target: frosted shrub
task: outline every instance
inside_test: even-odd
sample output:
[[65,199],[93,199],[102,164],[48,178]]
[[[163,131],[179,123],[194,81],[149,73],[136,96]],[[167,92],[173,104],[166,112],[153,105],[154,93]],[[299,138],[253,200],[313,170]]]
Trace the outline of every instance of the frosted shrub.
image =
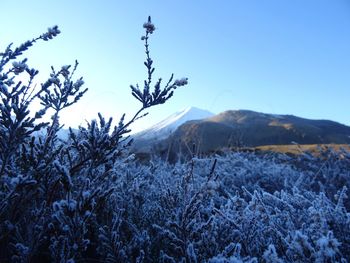
[[[60,112],[78,102],[88,89],[82,89],[84,82],[82,78],[73,79],[79,62],[72,66],[66,65],[57,70],[53,67],[50,76],[36,89],[34,82],[39,70],[28,67],[28,59],[17,60],[22,54],[40,40],[49,41],[61,33],[57,26],[49,28],[47,32],[32,40],[24,43],[14,50],[10,44],[0,56],[0,207],[0,260],[33,261],[38,259],[65,262],[83,259],[87,256],[96,257],[93,247],[97,247],[98,235],[102,235],[104,225],[114,225],[115,217],[100,217],[105,213],[106,203],[115,190],[112,183],[115,177],[115,164],[123,162],[123,155],[130,143],[128,139],[129,127],[134,121],[145,115],[144,111],[149,108],[166,102],[173,94],[174,90],[187,84],[187,79],[173,80],[173,74],[162,89],[162,79],[157,80],[152,89],[151,84],[155,69],[150,55],[149,42],[150,35],[154,33],[155,29],[150,17],[144,25],[145,34],[142,38],[145,44],[147,76],[142,90],[138,85],[131,87],[132,95],[141,102],[141,107],[128,122],[123,115],[117,126],[112,127],[112,119],[106,120],[99,114],[99,119],[91,121],[86,128],[80,127],[76,133],[71,130],[67,141],[63,142],[57,138],[57,133],[62,127],[59,120]],[[43,108],[31,114],[31,105],[38,100]],[[51,122],[39,122],[46,114],[51,114]],[[45,128],[44,136],[37,136]],[[143,253],[138,253],[141,261]]]
[[[254,155],[234,153],[226,156],[217,156],[216,167],[212,170],[214,161],[209,159],[196,159],[187,164],[170,165],[155,159],[150,165],[146,166],[133,162],[118,168],[117,190],[110,200],[110,210],[114,207],[122,208],[117,221],[124,226],[118,229],[118,236],[123,238],[124,252],[126,247],[135,248],[132,236],[136,237],[143,232],[147,242],[138,243],[139,250],[143,253],[146,262],[158,261],[169,262],[190,261],[231,262],[256,262],[261,260],[291,262],[313,262],[318,258],[325,258],[324,248],[319,243],[331,230],[337,242],[329,243],[335,252],[334,257],[338,261],[349,257],[348,251],[350,223],[348,207],[332,200],[332,196],[328,197],[322,192],[310,191],[311,185],[300,184],[297,188],[290,183],[279,185],[274,182],[279,177],[284,177],[287,181],[299,178],[301,172],[291,165],[284,164],[285,170],[275,168],[281,165],[278,156],[272,159]],[[311,168],[304,167],[304,173],[311,173],[314,163],[311,163]],[[344,195],[344,189],[338,192],[338,200]],[[251,178],[247,181],[243,180],[245,174]],[[134,260],[140,254],[135,253]],[[347,176],[345,169],[342,175]],[[128,254],[129,258],[134,254]]]

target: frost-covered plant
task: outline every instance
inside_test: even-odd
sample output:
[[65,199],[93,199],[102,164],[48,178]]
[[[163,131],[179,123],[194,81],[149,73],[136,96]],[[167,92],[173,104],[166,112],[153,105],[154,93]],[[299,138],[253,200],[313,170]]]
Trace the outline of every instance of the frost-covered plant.
[[[72,97],[74,101],[78,101],[81,96],[85,91],[80,91],[81,79],[76,82],[71,79],[72,75],[68,76],[68,65],[58,72],[53,72],[48,80],[36,90],[34,82],[38,73],[36,69],[30,68],[27,64],[27,59],[16,61],[19,57],[35,43],[40,40],[48,41],[60,33],[58,27],[54,26],[45,33],[34,39],[26,42],[13,50],[11,43],[0,56],[0,95],[1,99],[0,108],[0,217],[0,233],[1,255],[16,251],[12,259],[16,260],[25,257],[30,258],[40,245],[41,238],[45,239],[44,232],[46,201],[40,195],[46,190],[46,186],[43,182],[47,182],[51,179],[46,177],[57,150],[51,146],[55,140],[55,133],[59,128],[55,119],[52,123],[39,122],[46,113],[46,111],[55,105],[49,103],[49,99],[56,99],[56,113],[62,109],[59,104]],[[29,111],[34,100],[41,100],[43,108],[33,114]],[[38,142],[34,134],[44,128],[48,127],[49,133]],[[60,83],[60,76],[64,79],[63,84]],[[50,96],[54,91],[55,95]],[[56,90],[60,90],[59,95]],[[75,87],[67,87],[70,85]]]
[[207,232],[211,230],[211,223],[213,219],[214,204],[211,201],[211,196],[218,186],[217,181],[217,176],[215,173],[216,159],[214,162],[210,171],[199,175],[202,178],[194,180],[194,160],[192,160],[188,171],[180,174],[179,180],[176,188],[167,187],[163,197],[161,197],[163,211],[166,211],[166,217],[159,223],[153,223],[152,227],[157,233],[157,243],[161,245],[163,255],[172,258],[176,261],[183,260],[190,262],[196,262],[201,260],[203,251],[198,250],[196,247],[197,242],[204,243],[206,240]]
[[[159,160],[154,160],[147,166],[132,162],[117,166],[119,175],[116,184],[117,192],[112,196],[111,209],[117,204],[124,209],[119,218],[125,224],[118,229],[119,242],[123,236],[124,252],[128,246],[135,248],[134,242],[131,246],[131,236],[146,231],[148,241],[139,246],[144,253],[146,262],[158,261],[171,262],[196,260],[200,262],[210,260],[214,262],[253,262],[257,259],[263,260],[264,252],[268,260],[278,259],[287,262],[314,262],[320,249],[317,244],[321,238],[327,236],[328,231],[333,231],[335,239],[341,244],[336,253],[336,260],[348,257],[348,236],[350,225],[348,207],[336,203],[322,193],[310,191],[308,185],[294,185],[287,182],[281,185],[274,183],[281,177],[294,181],[301,175],[295,167],[284,164],[285,169],[279,169],[281,160],[276,155],[273,159],[246,153],[235,153],[227,156],[217,156],[215,175],[208,183],[208,167],[209,159],[195,159],[187,165],[178,164],[171,166]],[[187,207],[194,207],[190,211],[189,221],[182,221]],[[248,181],[243,180],[244,176],[250,176]],[[339,196],[344,196],[344,192],[340,191]],[[134,254],[128,254],[129,258]]]
[[[127,137],[130,125],[139,118],[145,109],[164,103],[173,95],[174,90],[187,84],[187,79],[173,80],[173,74],[165,87],[161,89],[161,78],[157,81],[151,90],[151,85],[154,69],[149,49],[149,39],[155,28],[150,17],[144,25],[145,34],[142,38],[145,44],[146,55],[147,79],[144,83],[144,90],[140,90],[138,85],[131,87],[132,93],[143,105],[128,122],[123,115],[118,125],[112,127],[112,119],[106,120],[99,113],[99,121],[92,120],[86,128],[80,127],[76,133],[71,130],[67,141],[63,142],[57,137],[57,133],[62,127],[59,120],[60,112],[77,102],[88,89],[82,89],[84,82],[82,78],[72,79],[79,63],[72,68],[68,65],[56,70],[52,67],[52,72],[47,80],[38,88],[34,85],[38,70],[30,68],[27,64],[27,59],[17,61],[18,57],[39,40],[49,41],[60,33],[58,27],[49,28],[48,32],[13,49],[10,44],[0,56],[0,227],[0,258],[15,261],[31,261],[38,257],[49,259],[59,262],[66,262],[84,258],[89,251],[89,246],[96,246],[100,225],[108,225],[111,223],[99,218],[98,214],[103,214],[106,202],[115,189],[111,183],[115,177],[115,162],[123,162],[123,152],[130,143]],[[31,106],[35,101],[39,101],[42,108],[36,112],[30,112]],[[47,114],[51,114],[51,122],[39,122]],[[40,132],[45,128],[46,132]]]

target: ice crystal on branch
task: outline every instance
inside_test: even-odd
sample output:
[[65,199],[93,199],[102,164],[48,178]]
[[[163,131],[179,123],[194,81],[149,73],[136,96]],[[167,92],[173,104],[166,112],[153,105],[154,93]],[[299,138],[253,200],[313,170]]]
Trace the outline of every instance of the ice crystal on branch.
[[12,63],[13,68],[13,72],[17,75],[21,73],[28,68],[27,64],[26,63],[27,60],[26,59],[20,62],[16,62],[16,61]]
[[45,41],[47,41],[51,39],[61,33],[61,32],[58,28],[58,26],[55,26],[51,28],[48,28],[48,31],[42,35],[41,34],[41,38]]
[[174,84],[179,87],[182,86],[184,86],[188,84],[188,78],[181,78],[183,79],[176,80],[175,79]]
[[151,21],[151,17],[149,15],[148,20],[148,21],[143,24],[143,28],[147,29],[146,30],[147,35],[148,34],[152,34],[155,30],[155,26],[154,25]]

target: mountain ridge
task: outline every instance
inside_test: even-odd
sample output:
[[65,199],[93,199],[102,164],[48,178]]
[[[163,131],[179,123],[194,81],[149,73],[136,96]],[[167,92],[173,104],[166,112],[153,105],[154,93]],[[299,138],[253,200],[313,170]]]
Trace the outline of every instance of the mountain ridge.
[[[162,136],[158,136],[154,133],[153,139],[146,139],[141,142],[136,143],[134,148],[138,151],[155,151],[159,153],[172,152],[174,155],[185,152],[191,154],[192,145],[196,145],[196,152],[207,153],[227,148],[254,147],[268,145],[316,144],[350,144],[350,127],[334,121],[328,120],[316,120],[304,118],[292,115],[272,114],[265,113],[248,110],[229,110],[197,120],[189,120],[184,122],[169,133]],[[147,129],[151,134],[153,129]]]

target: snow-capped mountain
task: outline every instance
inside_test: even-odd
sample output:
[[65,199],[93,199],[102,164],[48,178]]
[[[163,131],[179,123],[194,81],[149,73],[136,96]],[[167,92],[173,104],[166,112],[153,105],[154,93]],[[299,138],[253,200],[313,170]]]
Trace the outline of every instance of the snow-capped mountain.
[[[68,139],[69,135],[69,129],[67,128],[61,128],[57,133],[58,140],[59,139],[64,140],[64,141]],[[47,130],[45,129],[40,129],[42,130],[33,133],[34,136],[39,137],[45,137]],[[72,129],[75,134],[76,132],[77,134],[78,130],[73,128]]]
[[155,140],[153,139],[159,140],[167,138],[173,132],[181,125],[188,121],[195,120],[199,120],[214,116],[214,114],[206,110],[204,110],[194,107],[189,107],[182,110],[171,115],[162,121],[154,125],[147,129],[135,134],[133,137],[137,140]]

